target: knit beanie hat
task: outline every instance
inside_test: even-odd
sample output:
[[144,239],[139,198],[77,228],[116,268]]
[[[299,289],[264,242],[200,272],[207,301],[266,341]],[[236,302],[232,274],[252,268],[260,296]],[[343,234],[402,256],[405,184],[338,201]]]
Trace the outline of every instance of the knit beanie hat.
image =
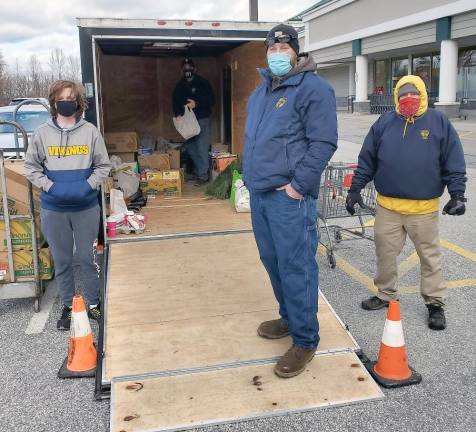
[[[280,36],[287,35],[291,37],[290,41],[286,43],[295,51],[296,55],[299,55],[299,45],[298,34],[295,28],[291,26],[284,24],[279,24],[271,29],[267,35],[266,39],[274,40]],[[270,46],[267,41],[267,46]]]

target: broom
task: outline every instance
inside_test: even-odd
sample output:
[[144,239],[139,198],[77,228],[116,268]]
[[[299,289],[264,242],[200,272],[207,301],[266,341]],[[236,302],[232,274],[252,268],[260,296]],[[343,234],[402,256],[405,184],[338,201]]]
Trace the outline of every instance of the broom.
[[210,183],[206,190],[206,195],[216,198],[221,199],[229,199],[232,185],[232,176],[233,170],[238,170],[236,171],[241,172],[242,167],[241,160],[233,161],[224,171],[222,171],[212,183]]

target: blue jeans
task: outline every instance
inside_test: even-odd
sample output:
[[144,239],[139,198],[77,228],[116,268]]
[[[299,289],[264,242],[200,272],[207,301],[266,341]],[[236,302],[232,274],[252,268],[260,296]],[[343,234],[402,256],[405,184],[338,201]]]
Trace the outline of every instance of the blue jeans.
[[209,118],[198,119],[201,130],[200,134],[192,138],[187,141],[187,151],[193,162],[194,166],[194,173],[200,180],[207,180],[209,175],[210,159],[209,150],[210,152],[210,139]]
[[284,190],[259,193],[255,192],[251,193],[251,213],[253,229],[261,260],[269,275],[275,296],[279,304],[279,313],[282,319],[288,323],[289,331],[295,345],[305,349],[310,349],[316,347],[319,341],[319,326],[317,318],[318,300],[318,267],[316,259],[317,245],[317,219],[316,200],[309,195],[300,200],[291,199]]

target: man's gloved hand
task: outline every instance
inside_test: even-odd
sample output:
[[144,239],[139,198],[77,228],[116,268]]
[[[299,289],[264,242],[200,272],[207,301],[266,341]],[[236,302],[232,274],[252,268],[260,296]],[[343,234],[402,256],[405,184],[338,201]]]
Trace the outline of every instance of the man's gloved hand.
[[365,208],[367,206],[365,206],[361,195],[360,190],[354,190],[350,189],[347,195],[346,200],[346,210],[352,215],[356,214],[355,213],[355,205],[358,204],[361,208]]
[[455,193],[451,194],[451,198],[448,202],[444,207],[442,212],[444,216],[446,214],[453,215],[457,215],[457,216],[465,214],[465,203],[467,200],[462,193]]

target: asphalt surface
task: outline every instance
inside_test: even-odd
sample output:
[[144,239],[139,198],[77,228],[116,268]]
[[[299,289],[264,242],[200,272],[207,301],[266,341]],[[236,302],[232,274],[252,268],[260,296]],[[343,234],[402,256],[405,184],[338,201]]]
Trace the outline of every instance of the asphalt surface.
[[[322,409],[310,412],[212,427],[200,430],[215,431],[398,431],[473,431],[476,418],[476,317],[474,305],[476,266],[474,255],[476,251],[476,184],[476,121],[455,121],[454,125],[462,137],[468,166],[467,214],[461,217],[441,216],[441,238],[448,242],[450,249],[444,248],[444,275],[455,287],[451,289],[447,305],[448,328],[442,332],[431,331],[426,326],[427,312],[422,300],[412,287],[419,285],[419,267],[412,268],[399,282],[405,293],[400,295],[406,344],[411,366],[423,375],[423,382],[416,386],[384,391],[386,399],[347,406]],[[60,380],[55,376],[66,355],[68,333],[56,331],[56,320],[61,311],[57,298],[43,330],[40,334],[25,334],[33,313],[33,301],[27,300],[0,300],[0,432],[20,432],[109,431],[109,401],[96,402],[93,397],[94,383],[92,379]],[[320,287],[368,357],[375,358],[378,351],[385,319],[385,310],[369,312],[360,309],[359,302],[370,294],[364,283],[349,275],[349,265],[330,270],[325,256],[319,254],[320,272]],[[376,266],[373,245],[371,241],[360,240],[340,243],[337,252],[338,257],[370,279]],[[340,138],[348,143],[354,143],[357,151],[370,125],[377,117],[339,114]],[[399,261],[404,261],[414,250],[408,241]],[[332,222],[348,224],[349,220]],[[446,195],[442,200],[442,206],[446,201]]]

